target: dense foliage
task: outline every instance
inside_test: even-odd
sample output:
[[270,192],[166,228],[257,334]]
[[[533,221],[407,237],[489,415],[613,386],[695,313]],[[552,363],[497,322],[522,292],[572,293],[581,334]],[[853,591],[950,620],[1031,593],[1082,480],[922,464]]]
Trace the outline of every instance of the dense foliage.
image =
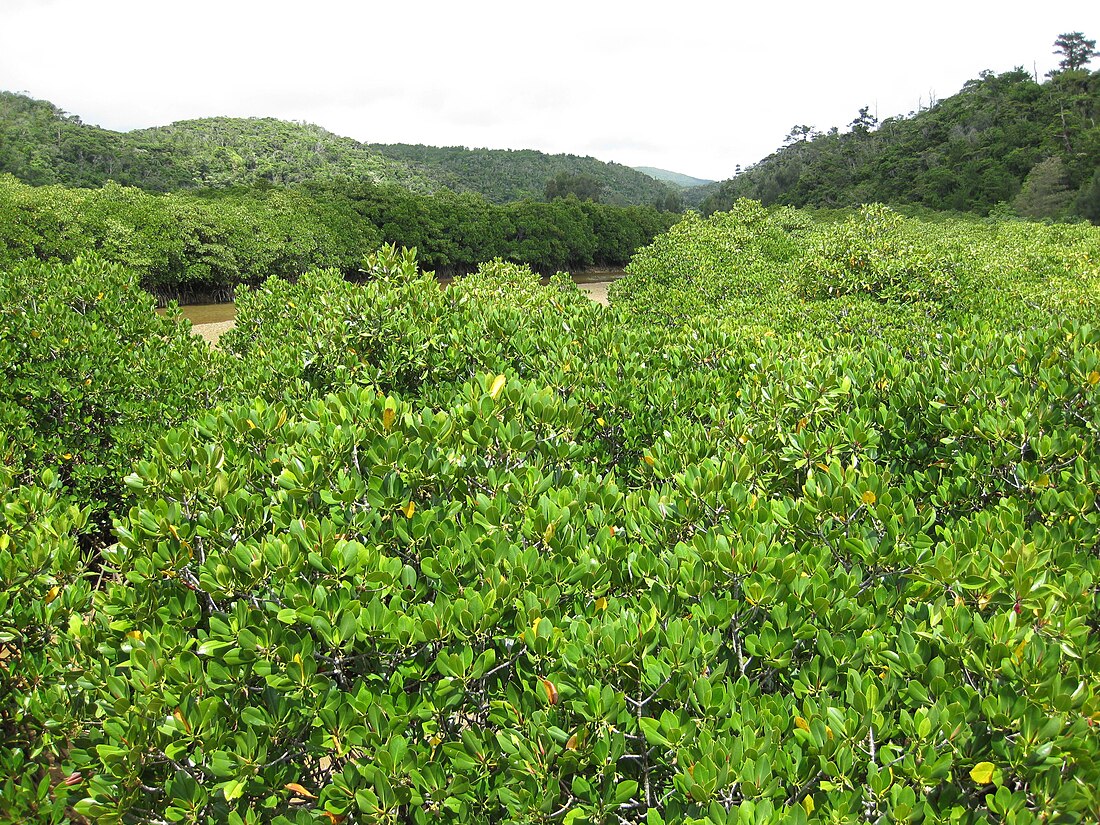
[[56,184],[72,187],[96,187],[110,181],[155,191],[342,179],[399,184],[422,192],[437,189],[439,184],[399,162],[388,159],[352,139],[338,136],[312,124],[286,122],[270,118],[211,118],[179,122],[163,127],[120,133],[88,125],[50,103],[9,92],[0,92],[0,172],[10,173],[33,185]]
[[239,282],[257,282],[271,276],[292,277],[311,268],[333,268],[356,276],[364,257],[384,242],[418,248],[423,265],[456,274],[473,270],[479,262],[502,256],[550,273],[561,267],[623,266],[637,248],[668,227],[674,218],[649,207],[622,207],[565,200],[551,204],[532,202],[496,206],[475,195],[456,195],[445,190],[433,195],[418,195],[396,187],[335,185],[285,189],[280,187],[219,192],[153,194],[111,183],[99,189],[68,189],[58,186],[30,187],[9,176],[0,176],[0,267],[26,260],[70,260],[88,251],[137,271],[145,287],[167,296],[228,293]]
[[875,201],[896,204],[916,204],[936,210],[957,210],[986,214],[1000,203],[1029,218],[1081,217],[1100,223],[1100,73],[1079,69],[1058,72],[1042,83],[1036,82],[1028,72],[1019,69],[1001,74],[985,72],[955,95],[907,117],[888,118],[880,124],[864,108],[845,134],[835,128],[821,134],[807,126],[795,127],[783,148],[725,183],[702,204],[706,213],[727,209],[740,197],[796,206],[854,206]]
[[75,674],[69,670],[78,649],[69,632],[84,619],[91,604],[91,583],[84,574],[85,566],[78,541],[87,524],[88,510],[70,503],[56,473],[47,469],[32,483],[20,485],[7,465],[8,447],[0,433],[0,822],[60,822],[65,820],[65,793],[52,790],[59,781],[62,790],[77,778],[59,772],[60,757],[74,737],[79,736],[83,708]]
[[[0,590],[21,593],[16,622],[53,644],[16,643],[2,684],[28,711],[4,721],[3,793],[19,800],[16,816],[78,814],[98,821],[278,823],[455,822],[1083,822],[1100,811],[1100,560],[1096,552],[1100,519],[1100,333],[1097,329],[1100,237],[1094,228],[906,220],[880,207],[831,223],[742,201],[733,215],[688,219],[637,256],[608,310],[587,301],[564,275],[544,287],[531,271],[496,260],[444,290],[406,255],[387,248],[365,261],[362,286],[323,270],[241,291],[237,324],[206,368],[218,405],[138,451],[124,485],[130,506],[101,552],[94,593],[74,578],[67,548],[82,527],[46,474],[35,486],[4,488],[9,515],[0,524]],[[25,572],[2,551],[30,529],[12,513],[31,500],[61,549]]]
[[6,268],[0,281],[0,435],[7,433],[6,443],[0,443],[0,463],[11,470],[15,481],[33,482],[43,467],[56,469],[56,485],[84,507],[91,506],[97,527],[106,535],[112,512],[117,512],[124,496],[122,478],[135,458],[144,454],[164,430],[211,406],[219,393],[210,352],[174,314],[156,315],[152,296],[142,290],[131,271],[93,259],[78,258],[64,266],[31,262]]
[[371,148],[386,157],[425,171],[445,186],[457,192],[478,192],[494,203],[543,198],[548,181],[560,175],[576,178],[586,178],[594,182],[598,199],[605,203],[621,205],[663,205],[673,188],[639,171],[620,164],[569,154],[549,154],[535,150],[496,150],[480,148],[450,147],[398,144],[372,144]]
[[600,201],[617,205],[664,205],[673,189],[643,173],[621,165],[573,155],[552,155],[532,150],[517,151],[400,145],[367,145],[312,124],[282,121],[272,118],[204,118],[124,133],[87,125],[48,102],[0,90],[0,173],[7,173],[33,185],[56,184],[69,187],[98,187],[110,181],[158,192],[194,189],[346,181],[356,184],[393,185],[422,194],[446,188],[462,193],[477,193],[493,203],[542,198],[547,181],[560,173],[589,177],[597,183]]
[[13,175],[32,185],[62,184],[75,187],[98,186],[110,179],[126,185],[139,185],[157,191],[165,191],[190,185],[186,175],[165,153],[152,146],[128,140],[125,135],[85,124],[77,116],[68,114],[52,104],[15,93],[0,91],[0,172]]
[[1045,226],[1024,221],[954,220],[928,221],[904,217],[881,205],[869,205],[846,217],[816,221],[791,208],[764,209],[758,201],[739,200],[732,210],[705,219],[693,214],[635,256],[625,277],[611,286],[612,301],[651,322],[676,325],[705,314],[746,335],[802,335],[805,339],[843,334],[857,342],[884,337],[900,345],[916,345],[926,338],[969,327],[981,319],[1005,329],[1023,330],[1047,324],[1053,317],[1091,321],[1100,317],[1100,243],[1095,229],[1087,225]]
[[529,200],[501,205],[492,204],[475,194],[455,194],[445,190],[426,198],[394,188],[361,187],[341,190],[353,201],[360,214],[381,230],[385,243],[416,249],[421,265],[442,272],[471,272],[481,263],[498,257],[529,266],[547,275],[561,269],[579,270],[589,267],[623,267],[636,251],[674,223],[679,217],[648,206],[618,206],[566,197],[547,203]]
[[413,191],[429,192],[439,188],[439,183],[421,170],[388,158],[351,138],[338,136],[314,124],[282,121],[274,118],[239,118],[216,117],[184,121],[128,133],[125,138],[156,145],[182,167],[194,187],[207,188],[246,185],[258,182],[280,185],[335,180],[396,184]]
[[364,255],[381,243],[381,232],[358,214],[346,197],[333,193],[322,199],[295,190],[273,189],[240,192],[215,199],[180,193],[157,195],[111,183],[99,189],[69,189],[59,186],[29,187],[8,176],[0,176],[0,265],[10,266],[20,261],[71,260],[89,251],[136,272],[147,289],[180,296],[194,290],[209,292],[244,281],[273,276],[292,276],[310,267],[335,267],[354,273]]

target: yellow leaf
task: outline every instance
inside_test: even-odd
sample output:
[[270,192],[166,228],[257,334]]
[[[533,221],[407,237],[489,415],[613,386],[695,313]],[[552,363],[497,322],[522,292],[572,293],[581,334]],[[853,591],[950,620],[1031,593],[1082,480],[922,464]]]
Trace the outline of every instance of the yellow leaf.
[[1037,488],[1042,489],[1046,488],[1050,486],[1050,479],[1049,474],[1043,473],[1036,479],[1035,486]]
[[802,805],[807,815],[808,816],[812,814],[815,809],[815,805],[812,796],[808,795],[802,800]]
[[287,411],[284,407],[280,412],[276,425],[276,429],[281,428],[285,423],[287,419]]
[[396,411],[393,409],[388,407],[384,410],[382,418],[383,426],[386,432],[389,432],[392,427],[396,417]]
[[176,526],[172,524],[168,524],[169,531],[180,544],[183,547],[190,551],[191,549],[189,542],[181,537]]
[[173,716],[184,728],[187,733],[192,733],[192,728],[178,707],[174,712]]
[[60,588],[54,585],[47,593],[44,600],[45,604],[49,604],[56,599],[60,592]]
[[642,459],[648,466],[654,466],[654,460],[652,456],[646,455]]
[[542,685],[547,697],[549,704],[556,705],[559,700],[559,696],[557,688],[549,679],[541,678]]
[[994,764],[990,762],[980,762],[971,769],[970,774],[971,779],[976,783],[980,785],[984,785],[989,784],[992,780],[995,768]]
[[1017,663],[1018,664],[1022,662],[1024,651],[1026,647],[1028,640],[1026,637],[1017,647],[1014,652],[1014,657]]
[[289,790],[301,797],[308,799],[317,799],[316,795],[312,793],[300,784],[292,782],[285,785],[285,789]]
[[250,419],[246,421],[247,429],[252,430],[256,429],[256,424]]
[[332,825],[339,825],[346,819],[346,815],[333,813],[328,811],[321,812],[327,817]]
[[872,490],[868,490],[863,492],[861,498],[864,504],[870,506],[875,504],[877,500],[876,494]]
[[490,397],[494,400],[497,400],[506,384],[506,376],[502,374],[497,376],[494,381],[489,392]]
[[808,732],[810,728],[808,721],[804,718],[800,716],[795,716],[795,722],[796,726],[801,729]]
[[578,738],[576,733],[574,733],[568,739],[565,746],[567,750],[577,750],[578,742]]
[[606,597],[601,597],[596,600],[595,605],[596,609],[600,611],[606,611],[608,604]]
[[415,503],[410,500],[407,504],[402,510],[407,519],[411,519],[415,512]]
[[556,524],[552,522],[547,527],[544,533],[542,538],[544,543],[548,543],[553,537],[555,533],[556,529]]
[[533,621],[532,626],[532,630],[537,634],[538,627],[541,621],[542,621],[542,617],[536,617]]
[[1089,373],[1088,377],[1088,381],[1090,385],[1095,385],[1100,383],[1100,372],[1094,370]]
[[143,633],[139,630],[134,630],[127,633],[126,635],[130,638],[136,641],[141,641],[143,638]]
[[597,422],[600,426],[605,426],[605,420],[601,417],[596,418]]

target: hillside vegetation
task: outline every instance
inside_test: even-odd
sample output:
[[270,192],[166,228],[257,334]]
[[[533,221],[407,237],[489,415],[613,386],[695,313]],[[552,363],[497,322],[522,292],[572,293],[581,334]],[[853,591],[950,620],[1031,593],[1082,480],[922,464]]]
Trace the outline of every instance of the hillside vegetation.
[[350,138],[338,136],[314,124],[282,121],[272,118],[238,118],[217,117],[175,122],[169,125],[127,133],[128,140],[163,147],[186,172],[198,188],[219,188],[257,183],[286,184],[343,180],[371,183],[393,183],[411,191],[426,192],[437,190],[441,184],[420,170],[389,158]]
[[766,204],[825,207],[850,206],[876,202],[988,214],[993,208],[1031,218],[1082,218],[1100,223],[1100,73],[1081,69],[1059,71],[1040,84],[1021,68],[1001,74],[984,72],[958,93],[910,116],[890,118],[878,123],[865,107],[843,134],[836,127],[821,133],[808,126],[795,126],[784,147],[722,185],[701,204],[705,213],[727,209],[740,197],[755,198]]
[[406,254],[387,247],[364,261],[362,285],[325,270],[240,291],[236,326],[213,352],[140,300],[134,274],[94,258],[4,266],[0,287],[0,597],[0,808],[14,821],[254,823],[487,822],[699,823],[885,821],[979,824],[1093,821],[1100,806],[1100,506],[1100,228],[1013,222],[908,219],[877,205],[839,220],[742,201],[731,214],[687,218],[637,255],[606,309],[587,300],[564,275],[544,287],[530,270],[496,260],[444,290]]
[[531,150],[518,151],[395,145],[369,145],[336,135],[316,125],[265,118],[209,118],[177,122],[170,125],[121,133],[88,125],[50,103],[9,92],[0,92],[0,173],[8,173],[32,185],[56,184],[71,187],[98,187],[109,181],[158,192],[192,189],[346,181],[352,184],[391,184],[421,194],[444,188],[478,194],[497,204],[526,199],[543,200],[548,180],[562,173],[596,181],[599,201],[615,205],[663,205],[671,191],[668,186],[626,166],[573,155],[551,155]]
[[353,140],[335,135],[315,125],[270,119],[214,118],[178,122],[170,126],[120,133],[85,124],[76,116],[66,114],[52,104],[9,92],[0,92],[0,170],[33,185],[56,184],[71,187],[97,187],[111,181],[155,191],[262,184],[283,184],[344,178],[377,183],[396,183],[423,192],[439,186],[398,162],[386,159]]
[[595,182],[599,201],[620,205],[651,205],[664,202],[670,191],[665,184],[637,170],[618,164],[570,154],[549,154],[534,150],[497,150],[398,144],[372,144],[371,148],[388,158],[425,170],[447,187],[459,192],[478,192],[494,203],[543,198],[547,181],[561,174],[587,178]]

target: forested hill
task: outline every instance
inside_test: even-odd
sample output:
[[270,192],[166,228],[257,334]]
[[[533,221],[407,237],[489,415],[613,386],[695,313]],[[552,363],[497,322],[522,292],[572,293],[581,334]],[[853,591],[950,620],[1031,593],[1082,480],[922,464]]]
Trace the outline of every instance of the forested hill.
[[551,155],[531,150],[495,150],[396,145],[373,146],[334,134],[316,125],[265,118],[205,118],[123,133],[88,125],[49,102],[10,92],[0,92],[0,169],[32,185],[59,184],[72,187],[97,187],[109,180],[153,191],[348,180],[354,182],[394,184],[414,192],[431,192],[442,188],[478,193],[494,203],[546,197],[555,178],[563,195],[569,192],[611,204],[669,206],[673,188],[629,167],[573,155]]
[[645,205],[664,204],[673,188],[635,169],[615,163],[569,154],[549,154],[534,150],[503,150],[399,144],[372,144],[371,148],[386,157],[423,170],[449,188],[459,192],[478,192],[492,202],[503,203],[527,198],[541,199],[546,195],[548,181],[555,179],[584,182],[592,186],[591,195],[602,202],[620,205]]
[[351,138],[338,136],[316,125],[268,118],[238,118],[216,117],[176,122],[170,125],[131,132],[128,136],[135,141],[166,147],[201,186],[217,188],[257,182],[268,182],[281,185],[342,179],[380,183],[394,183],[412,191],[427,192],[440,188],[439,182],[402,162],[385,157]]
[[168,126],[122,133],[91,126],[46,101],[35,100],[20,94],[0,92],[0,169],[34,185],[55,184],[95,188],[110,180],[154,191],[276,183],[285,184],[346,178],[351,180],[398,184],[414,191],[438,190],[439,184],[402,163],[385,158],[352,139],[340,137],[314,125],[269,119],[213,118],[179,122]]
[[67,114],[51,103],[0,90],[0,172],[7,172],[32,185],[60,184],[73,187],[96,187],[108,180],[158,191],[182,188],[192,184],[168,147],[152,145],[127,135],[84,124],[77,116]]
[[835,207],[872,202],[919,205],[936,210],[959,210],[985,214],[1002,202],[1002,210],[1033,218],[1083,217],[1100,222],[1100,73],[1083,69],[1063,70],[1039,84],[1023,68],[1001,74],[984,72],[955,95],[917,113],[877,122],[865,107],[844,134],[837,128],[821,133],[808,126],[796,126],[781,149],[721,186],[702,205],[707,214],[728,208],[739,196],[795,206]]

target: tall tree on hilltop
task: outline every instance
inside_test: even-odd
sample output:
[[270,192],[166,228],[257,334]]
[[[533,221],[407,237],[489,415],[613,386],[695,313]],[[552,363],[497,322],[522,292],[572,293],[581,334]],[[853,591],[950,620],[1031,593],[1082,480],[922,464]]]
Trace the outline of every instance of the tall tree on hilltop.
[[1061,33],[1054,43],[1057,49],[1054,54],[1063,56],[1059,64],[1059,69],[1072,71],[1085,67],[1098,53],[1095,48],[1096,40],[1087,40],[1082,32]]
[[859,111],[858,115],[849,125],[853,133],[860,134],[867,134],[878,126],[878,118],[874,115],[870,114],[870,106],[864,106]]

